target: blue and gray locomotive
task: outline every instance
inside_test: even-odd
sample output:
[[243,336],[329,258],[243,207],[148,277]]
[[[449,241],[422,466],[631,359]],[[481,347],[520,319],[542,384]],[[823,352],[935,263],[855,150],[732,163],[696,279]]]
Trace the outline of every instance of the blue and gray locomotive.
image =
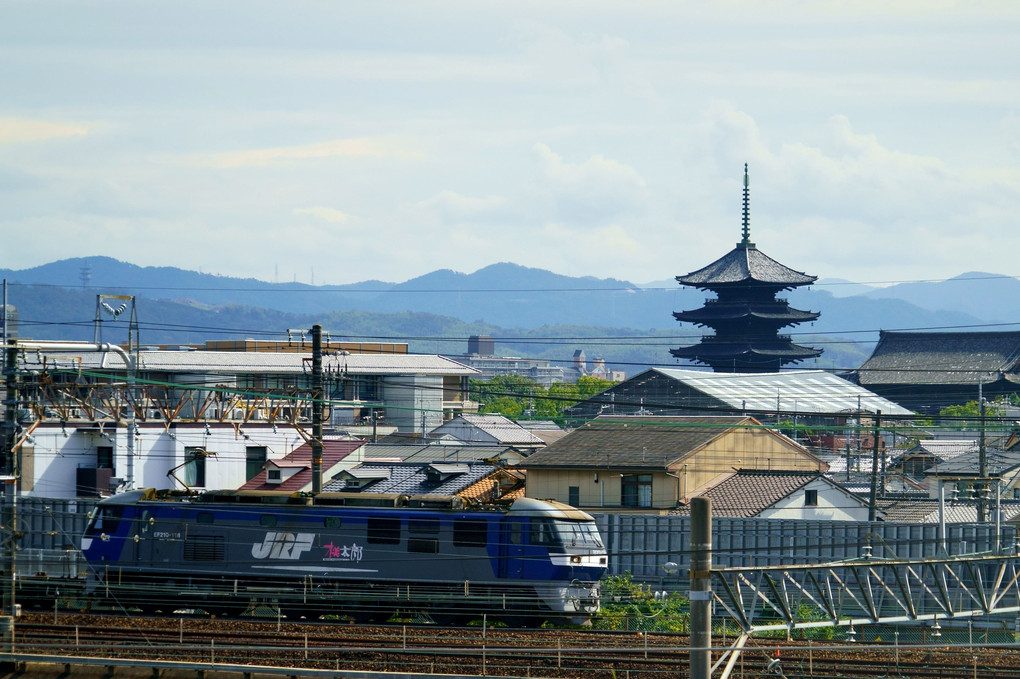
[[545,620],[584,621],[599,609],[599,581],[606,571],[606,553],[592,516],[562,503],[522,498],[507,506],[465,506],[461,498],[441,496],[377,495],[361,493],[321,493],[316,495],[234,491],[216,491],[193,495],[148,489],[120,494],[102,501],[93,513],[82,540],[82,551],[89,564],[92,600],[165,612],[195,607],[217,615],[237,615],[263,604],[289,617],[349,616],[358,621],[383,621],[395,613],[426,613],[436,622],[457,624],[484,615],[515,625],[533,625]]

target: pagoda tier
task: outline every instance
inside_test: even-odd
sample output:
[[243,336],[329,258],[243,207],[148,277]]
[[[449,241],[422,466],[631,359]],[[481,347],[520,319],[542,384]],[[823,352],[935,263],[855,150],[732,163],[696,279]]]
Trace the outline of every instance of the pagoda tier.
[[739,340],[723,339],[718,336],[705,336],[700,344],[670,350],[671,354],[677,358],[697,361],[708,365],[716,372],[778,372],[784,364],[816,357],[822,354],[821,350],[796,344],[788,337],[778,335],[768,338]]
[[705,327],[710,327],[718,331],[722,328],[736,332],[747,332],[755,328],[770,325],[777,329],[790,325],[812,321],[819,317],[820,313],[794,309],[784,300],[774,300],[770,302],[760,302],[708,300],[702,308],[672,313],[678,321],[692,323]]
[[732,251],[705,267],[676,279],[681,284],[716,293],[718,299],[710,299],[699,309],[674,312],[676,320],[714,329],[715,335],[705,336],[699,344],[671,350],[673,356],[705,363],[718,372],[748,372],[777,371],[784,365],[820,355],[821,350],[794,344],[789,337],[778,335],[778,329],[818,319],[819,313],[791,308],[786,300],[775,298],[779,292],[814,283],[816,277],[789,268],[759,251],[749,237],[749,180],[745,164],[743,214],[743,238]]

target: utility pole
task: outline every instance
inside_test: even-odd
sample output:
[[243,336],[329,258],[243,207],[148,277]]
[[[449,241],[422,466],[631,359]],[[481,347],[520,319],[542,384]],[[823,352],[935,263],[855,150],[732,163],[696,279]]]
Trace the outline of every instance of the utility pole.
[[873,522],[877,520],[877,505],[879,470],[879,438],[881,422],[881,410],[876,410],[874,429],[873,453],[870,494],[869,509],[869,522]]
[[322,340],[322,326],[316,323],[311,329],[312,343],[312,433],[311,447],[312,453],[312,492],[316,494],[320,493],[322,489],[322,457],[323,445],[322,441],[323,395]]
[[690,579],[691,583],[690,600],[690,679],[711,679],[711,606],[712,602],[711,581],[712,552],[711,511],[711,498],[696,497],[691,500],[691,566]]
[[985,400],[983,396],[983,381],[979,381],[979,411],[980,423],[979,446],[979,480],[975,489],[977,492],[977,519],[979,523],[984,523],[987,518],[986,514],[987,466],[987,460],[985,434],[986,424],[985,419],[986,415],[985,406]]
[[18,351],[13,340],[8,339],[5,348],[4,370],[5,386],[4,412],[2,444],[3,464],[3,515],[2,519],[3,571],[5,576],[2,586],[2,610],[0,610],[0,619],[10,617],[10,624],[4,626],[4,641],[13,652],[15,604],[15,574],[17,538],[17,500],[18,464],[16,446],[19,391],[17,368]]

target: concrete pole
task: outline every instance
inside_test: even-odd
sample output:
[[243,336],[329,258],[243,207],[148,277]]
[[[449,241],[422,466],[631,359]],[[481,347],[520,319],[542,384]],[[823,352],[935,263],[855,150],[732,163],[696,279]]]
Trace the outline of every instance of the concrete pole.
[[323,449],[322,438],[323,398],[322,343],[321,345],[322,330],[321,325],[316,324],[311,328],[312,342],[312,400],[312,439],[310,443],[312,452],[312,492],[318,494],[322,489],[322,453]]
[[691,618],[690,635],[690,679],[710,679],[711,671],[711,608],[712,600],[710,572],[712,565],[711,499],[697,496],[691,500],[691,567],[690,578],[691,582],[690,601]]

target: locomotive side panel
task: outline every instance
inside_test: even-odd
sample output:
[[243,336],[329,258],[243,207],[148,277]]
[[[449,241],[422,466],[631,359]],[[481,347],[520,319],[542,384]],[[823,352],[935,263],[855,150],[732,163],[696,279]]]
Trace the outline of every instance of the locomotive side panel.
[[367,619],[384,618],[396,610],[428,610],[436,620],[465,620],[484,611],[521,622],[563,615],[579,621],[598,609],[598,579],[604,574],[606,558],[591,517],[575,511],[571,515],[544,503],[523,505],[526,511],[429,509],[414,507],[356,507],[304,504],[266,504],[160,500],[126,494],[101,504],[83,539],[83,550],[94,571],[95,591],[109,592],[114,582],[121,598],[132,597],[141,608],[196,607],[212,612],[236,614],[262,601],[294,615],[344,614]]

